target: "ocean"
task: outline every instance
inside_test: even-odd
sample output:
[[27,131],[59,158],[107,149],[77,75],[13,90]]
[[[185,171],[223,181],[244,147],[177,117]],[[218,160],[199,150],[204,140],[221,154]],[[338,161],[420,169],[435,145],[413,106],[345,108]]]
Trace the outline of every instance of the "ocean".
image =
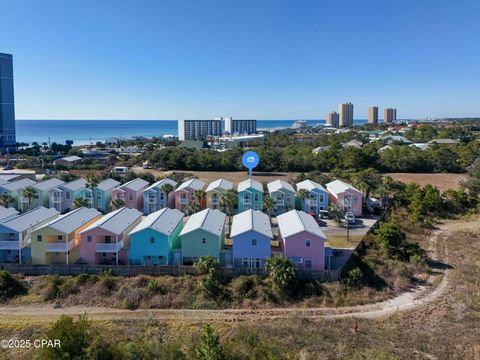
[[[91,142],[104,141],[108,138],[115,137],[124,138],[134,136],[157,137],[165,135],[178,135],[177,120],[16,120],[16,126],[17,142],[21,142],[30,144],[34,142],[42,143],[55,142],[64,144],[66,140],[71,140],[76,144],[87,144]],[[287,128],[292,126],[294,120],[257,120],[257,129]],[[326,120],[307,120],[308,125],[324,124]],[[366,119],[356,119],[353,124],[358,125],[366,123]]]

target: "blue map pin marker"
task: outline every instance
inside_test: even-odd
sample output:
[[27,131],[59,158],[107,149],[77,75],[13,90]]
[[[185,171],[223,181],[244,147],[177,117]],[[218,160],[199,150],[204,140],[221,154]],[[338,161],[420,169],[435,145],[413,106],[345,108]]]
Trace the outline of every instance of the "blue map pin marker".
[[257,153],[256,153],[252,151],[247,151],[242,157],[242,165],[249,169],[249,173],[251,177],[252,175],[252,169],[258,166],[260,159]]

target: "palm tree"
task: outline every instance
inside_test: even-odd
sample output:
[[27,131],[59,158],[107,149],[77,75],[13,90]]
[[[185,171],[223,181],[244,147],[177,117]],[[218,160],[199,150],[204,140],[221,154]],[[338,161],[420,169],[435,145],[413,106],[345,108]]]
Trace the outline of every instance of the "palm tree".
[[341,206],[337,203],[331,203],[329,207],[329,213],[332,214],[335,219],[337,223],[340,223],[343,215],[343,212]]
[[301,202],[301,209],[303,212],[304,206],[304,204],[305,200],[309,198],[310,194],[310,192],[306,189],[302,189],[298,190],[298,197],[300,198]]
[[123,207],[125,204],[123,200],[118,198],[116,198],[111,201],[111,205],[112,209],[117,210]]
[[174,189],[173,185],[169,183],[165,183],[161,188],[161,192],[163,192],[165,194],[167,202],[167,206],[168,208],[169,200],[169,195]]
[[222,194],[221,199],[221,203],[229,217],[229,225],[231,225],[231,219],[233,215],[235,206],[236,206],[238,199],[238,194],[236,190],[234,189],[230,189],[228,190]]
[[99,182],[99,180],[94,174],[90,174],[86,176],[86,182],[85,186],[86,188],[91,190],[91,204],[88,205],[93,205],[94,208],[97,208],[96,201],[95,190]]
[[187,215],[191,215],[198,212],[202,210],[200,206],[200,205],[195,202],[192,202],[187,206],[186,211]]
[[75,209],[82,207],[87,207],[89,204],[89,202],[85,199],[81,197],[76,197],[74,200],[73,205]]
[[30,186],[23,189],[22,193],[22,197],[26,198],[28,201],[28,210],[30,210],[32,202],[32,200],[36,197],[38,193],[36,189]]
[[9,207],[14,200],[14,198],[8,194],[6,193],[4,193],[0,195],[0,205],[4,207]]
[[205,191],[201,190],[197,190],[194,192],[195,202],[196,203],[197,203],[201,210],[203,201],[205,199],[206,195]]
[[275,203],[272,197],[270,196],[265,196],[263,200],[263,209],[268,213],[269,217],[270,221],[273,210],[275,209]]

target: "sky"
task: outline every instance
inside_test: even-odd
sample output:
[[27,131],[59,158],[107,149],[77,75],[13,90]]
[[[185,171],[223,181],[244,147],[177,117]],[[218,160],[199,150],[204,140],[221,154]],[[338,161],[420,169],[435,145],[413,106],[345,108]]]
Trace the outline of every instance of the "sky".
[[350,101],[355,105],[354,118],[366,118],[368,106],[378,106],[382,117],[384,107],[398,108],[398,118],[453,117],[480,116],[480,1],[476,0],[220,0],[88,0],[76,1],[54,0],[0,0],[0,52],[14,54],[16,119],[157,119],[212,118],[216,116],[264,119],[324,119],[329,112],[338,110],[338,103]]

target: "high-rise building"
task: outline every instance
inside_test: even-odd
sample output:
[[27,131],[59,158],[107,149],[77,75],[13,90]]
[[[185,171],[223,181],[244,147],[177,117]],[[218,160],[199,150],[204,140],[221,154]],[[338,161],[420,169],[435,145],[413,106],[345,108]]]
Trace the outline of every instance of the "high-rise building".
[[348,127],[353,125],[353,104],[350,102],[347,103],[339,104],[339,126],[342,127]]
[[5,151],[14,146],[16,142],[15,125],[14,96],[13,75],[13,62],[12,55],[0,53],[0,150]]
[[333,127],[338,128],[339,126],[339,115],[337,112],[333,111],[327,115],[326,123],[332,126]]
[[225,128],[225,132],[232,134],[236,133],[239,134],[245,134],[243,133],[251,134],[256,133],[257,129],[257,120],[246,120],[234,119],[231,117],[224,117]]
[[368,108],[368,123],[374,125],[375,127],[378,123],[378,107],[374,106]]
[[393,108],[385,108],[384,111],[384,122],[387,123],[391,123],[396,121],[397,119],[397,109]]
[[222,120],[217,119],[215,120],[178,120],[178,130],[179,140],[183,141],[188,140],[206,140],[208,136],[222,136]]

